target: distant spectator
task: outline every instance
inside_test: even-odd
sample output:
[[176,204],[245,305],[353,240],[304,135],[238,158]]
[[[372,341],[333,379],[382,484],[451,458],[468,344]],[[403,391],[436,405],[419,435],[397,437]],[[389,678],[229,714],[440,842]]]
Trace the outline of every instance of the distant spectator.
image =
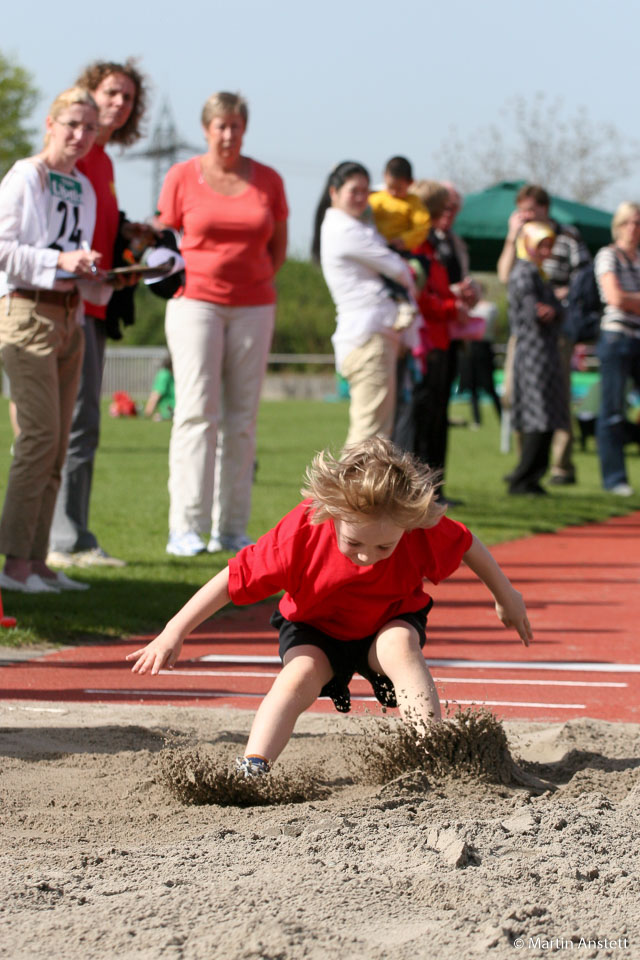
[[413,181],[413,173],[411,163],[404,157],[393,157],[387,163],[384,175],[385,189],[370,193],[369,202],[377,229],[390,246],[400,251],[412,251],[426,239],[430,225],[430,216],[417,195],[409,192]]
[[175,407],[175,384],[170,356],[167,356],[154,378],[150,394],[144,409],[145,417],[152,417],[155,421],[172,420]]
[[513,428],[521,433],[521,458],[509,479],[509,493],[543,495],[548,492],[539,483],[547,470],[553,429],[567,429],[567,409],[563,399],[563,378],[557,339],[562,317],[561,307],[542,271],[542,263],[550,254],[555,237],[549,223],[531,221],[523,224],[518,241],[519,258],[510,273],[508,290],[510,326],[515,338],[512,415]]
[[[429,235],[429,239],[446,270],[452,292],[461,303],[468,308],[473,307],[478,299],[478,292],[475,284],[469,274],[469,259],[466,245],[463,240],[454,230],[455,220],[462,206],[462,197],[454,184],[445,181],[443,185],[447,190],[448,196],[444,209],[437,221],[433,221],[432,229]],[[460,354],[463,342],[452,336],[449,348],[449,392],[451,392],[455,380],[459,373]]]
[[[516,246],[523,223],[534,221],[549,223],[554,232],[555,240],[551,253],[544,263],[544,271],[561,306],[566,307],[570,281],[573,273],[592,260],[579,232],[575,227],[558,223],[549,216],[550,197],[546,190],[538,185],[528,184],[520,189],[516,197],[516,207],[509,219],[507,236],[497,266],[498,278],[506,285],[517,257]],[[558,332],[563,375],[564,399],[569,427],[554,432],[551,454],[551,482],[555,484],[572,484],[576,482],[576,471],[572,456],[573,441],[570,411],[570,389],[571,358],[574,345],[564,334],[561,327]],[[510,342],[505,365],[505,381],[510,381],[510,364],[514,345]]]
[[626,426],[626,413],[628,382],[629,377],[640,390],[640,204],[624,202],[617,208],[612,221],[613,244],[600,250],[595,258],[595,271],[602,298],[605,304],[597,350],[600,363],[601,385],[601,404],[596,426],[596,432],[603,485],[605,489],[618,496],[631,496],[634,492],[628,481],[624,453],[624,445],[628,437]]
[[336,309],[336,330],[332,338],[337,371],[348,381],[350,393],[348,444],[359,442],[376,435],[390,436],[393,426],[396,398],[396,368],[405,335],[394,328],[398,309],[383,281],[383,276],[398,281],[408,292],[413,290],[413,280],[407,263],[400,255],[389,248],[373,224],[364,222],[362,218],[369,202],[369,174],[365,167],[356,162],[344,161],[331,172],[316,212],[312,253],[319,260]]
[[485,329],[482,339],[478,340],[471,339],[465,343],[461,361],[460,388],[461,392],[469,392],[472,411],[472,427],[479,428],[482,422],[480,398],[480,392],[484,391],[492,400],[499,422],[502,414],[501,402],[496,390],[494,379],[494,354],[493,349],[498,311],[496,304],[484,298],[485,287],[476,282],[481,298],[470,311],[472,317],[481,317],[485,322]]
[[[448,431],[448,408],[452,378],[451,367],[453,356],[450,350],[451,339],[450,326],[454,321],[465,322],[468,316],[468,308],[451,287],[445,265],[441,261],[433,244],[433,231],[427,240],[417,248],[417,252],[429,259],[430,267],[427,282],[417,298],[424,322],[420,330],[421,344],[418,353],[422,375],[415,384],[412,403],[414,436],[413,451],[424,463],[439,471],[444,484]],[[433,223],[439,223],[449,201],[449,190],[437,181],[419,180],[412,187],[430,213]],[[452,504],[441,485],[438,492],[438,498]]]

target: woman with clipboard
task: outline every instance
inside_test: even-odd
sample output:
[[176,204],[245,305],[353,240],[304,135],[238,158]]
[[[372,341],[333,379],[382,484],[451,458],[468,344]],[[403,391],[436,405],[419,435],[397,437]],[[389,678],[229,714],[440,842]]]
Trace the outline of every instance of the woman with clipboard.
[[93,145],[98,129],[98,109],[91,95],[77,86],[57,96],[47,116],[45,146],[40,155],[16,162],[0,185],[0,358],[11,384],[11,396],[16,408],[18,429],[0,524],[0,552],[7,557],[0,578],[0,589],[32,593],[56,592],[69,589],[82,590],[88,587],[50,569],[46,563],[49,534],[82,363],[81,297],[105,303],[112,293],[95,269],[101,254],[89,246],[95,227],[96,197],[89,180],[76,169],[76,163]]

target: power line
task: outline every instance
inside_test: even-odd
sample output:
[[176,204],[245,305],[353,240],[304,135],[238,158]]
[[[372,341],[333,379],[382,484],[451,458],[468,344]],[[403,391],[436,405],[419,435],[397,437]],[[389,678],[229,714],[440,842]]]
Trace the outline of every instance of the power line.
[[180,155],[187,154],[192,155],[201,151],[201,147],[192,145],[180,138],[173,117],[168,98],[164,98],[158,120],[152,132],[147,149],[128,154],[122,159],[140,159],[152,161],[152,185],[151,210],[155,212],[162,183],[170,167],[179,161]]

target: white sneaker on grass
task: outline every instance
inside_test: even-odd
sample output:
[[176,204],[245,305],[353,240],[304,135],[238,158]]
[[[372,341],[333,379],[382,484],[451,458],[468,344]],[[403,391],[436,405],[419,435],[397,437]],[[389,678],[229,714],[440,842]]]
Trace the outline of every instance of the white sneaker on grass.
[[633,488],[627,483],[622,482],[618,484],[611,488],[610,488],[609,492],[615,495],[623,497],[631,497],[634,493]]
[[230,535],[228,536],[212,533],[211,537],[207,546],[207,552],[212,553],[227,551],[236,553],[245,547],[254,544],[254,541],[245,535]]
[[85,591],[91,588],[89,584],[69,578],[64,572],[57,571],[55,578],[44,577],[42,578],[45,583],[52,586],[58,591]]
[[69,568],[73,566],[75,562],[72,553],[64,551],[51,550],[48,554],[46,560],[47,567],[58,568]]
[[50,593],[55,594],[59,593],[59,589],[51,583],[49,583],[38,575],[33,573],[28,576],[24,582],[13,578],[0,571],[0,589],[3,590],[34,594]]
[[170,532],[166,550],[168,554],[176,556],[189,557],[198,555],[205,552],[206,548],[204,543],[199,535],[193,531],[188,531],[181,533]]
[[126,566],[126,561],[109,555],[102,547],[98,546],[87,550],[73,552],[71,556],[74,564],[81,567],[101,566],[115,568],[122,568]]

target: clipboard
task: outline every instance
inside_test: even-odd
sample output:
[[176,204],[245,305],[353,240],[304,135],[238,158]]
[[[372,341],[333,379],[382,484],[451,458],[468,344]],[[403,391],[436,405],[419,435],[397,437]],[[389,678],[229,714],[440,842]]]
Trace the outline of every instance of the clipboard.
[[[170,257],[165,261],[154,266],[150,266],[143,264],[134,264],[110,269],[106,271],[102,271],[98,268],[99,279],[103,282],[108,282],[116,279],[121,276],[126,276],[134,274],[138,274],[145,279],[153,279],[163,277],[171,273],[175,262],[175,257]],[[56,271],[56,279],[63,280],[86,280],[91,278],[85,274],[75,274],[60,270]]]
[[134,274],[138,274],[144,279],[151,279],[163,277],[170,273],[174,265],[175,261],[175,257],[170,257],[169,259],[155,266],[150,266],[143,264],[134,264],[115,268],[105,271],[104,278],[107,281],[116,279],[121,276],[126,276]]

